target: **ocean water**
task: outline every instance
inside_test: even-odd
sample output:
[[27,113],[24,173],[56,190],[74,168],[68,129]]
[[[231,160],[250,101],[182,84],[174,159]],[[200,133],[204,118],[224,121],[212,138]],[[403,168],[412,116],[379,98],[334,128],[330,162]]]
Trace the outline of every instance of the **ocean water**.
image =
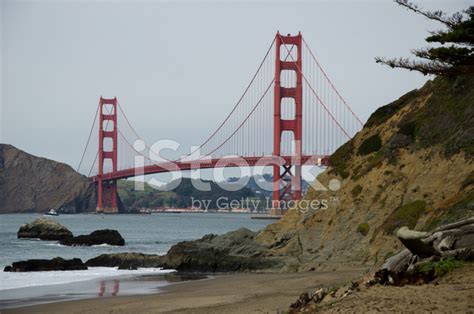
[[[165,254],[172,245],[181,241],[197,239],[209,233],[220,234],[243,227],[256,231],[264,228],[272,220],[252,220],[248,214],[190,213],[169,213],[165,214],[139,215],[96,215],[92,214],[62,215],[55,217],[51,217],[72,231],[74,235],[87,234],[95,230],[108,228],[118,230],[126,242],[126,246],[120,247],[103,245],[88,247],[73,247],[63,246],[54,241],[42,241],[34,239],[17,239],[17,232],[21,224],[29,222],[44,216],[40,214],[10,214],[0,215],[0,267],[4,267],[16,261],[31,259],[50,259],[58,256],[68,259],[76,257],[81,258],[84,262],[91,258],[105,253],[128,252],[138,252],[152,254]],[[86,271],[71,271],[16,273],[1,272],[0,278],[0,300],[4,298],[7,290],[48,285],[56,285],[102,278],[130,276],[163,274],[170,271],[155,269],[141,269],[137,271],[130,271],[99,267],[90,269]]]

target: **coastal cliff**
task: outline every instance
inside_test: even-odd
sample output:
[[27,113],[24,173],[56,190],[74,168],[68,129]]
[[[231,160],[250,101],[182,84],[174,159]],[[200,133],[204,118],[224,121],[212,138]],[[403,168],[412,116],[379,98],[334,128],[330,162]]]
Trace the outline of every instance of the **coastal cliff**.
[[18,149],[11,145],[0,144],[0,213],[45,212],[52,208],[59,209],[64,213],[73,213],[94,211],[96,206],[96,194],[95,187],[89,179],[75,171],[68,165],[43,158],[31,155]]
[[326,187],[331,179],[339,179],[342,187],[336,192],[311,190],[305,197],[309,200],[317,199],[321,200],[334,198],[337,202],[329,202],[329,209],[312,211],[291,210],[278,222],[269,226],[257,235],[257,243],[271,249],[273,255],[287,256],[286,270],[301,271],[313,269],[336,269],[353,265],[376,266],[402,248],[393,233],[403,225],[418,230],[430,230],[439,225],[474,215],[474,75],[454,78],[437,78],[428,82],[421,88],[410,92],[393,102],[376,110],[359,133],[352,139],[339,148],[330,158],[330,167],[317,178],[320,183]]

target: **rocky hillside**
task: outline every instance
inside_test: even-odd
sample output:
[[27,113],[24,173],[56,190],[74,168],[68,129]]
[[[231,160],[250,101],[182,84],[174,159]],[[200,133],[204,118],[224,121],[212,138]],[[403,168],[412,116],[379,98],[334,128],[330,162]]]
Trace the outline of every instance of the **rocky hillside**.
[[68,165],[31,155],[6,144],[0,144],[0,213],[25,212],[44,212],[52,208],[57,209],[61,208],[61,212],[68,212],[73,213],[96,210],[96,195],[94,185],[85,177],[75,171]]
[[277,223],[271,225],[257,235],[257,243],[272,249],[273,254],[291,256],[286,265],[287,270],[331,269],[354,265],[379,265],[387,257],[398,251],[401,245],[393,234],[399,227],[404,226],[418,230],[428,230],[440,224],[449,222],[474,214],[474,76],[446,79],[441,77],[428,82],[421,88],[408,93],[392,103],[382,107],[372,114],[362,130],[351,140],[337,150],[330,158],[331,166],[317,178],[326,187],[331,179],[341,180],[341,189],[334,193],[311,190],[307,195],[308,199],[327,199],[334,196],[338,202],[329,202],[329,209],[303,212],[299,210],[291,210]]

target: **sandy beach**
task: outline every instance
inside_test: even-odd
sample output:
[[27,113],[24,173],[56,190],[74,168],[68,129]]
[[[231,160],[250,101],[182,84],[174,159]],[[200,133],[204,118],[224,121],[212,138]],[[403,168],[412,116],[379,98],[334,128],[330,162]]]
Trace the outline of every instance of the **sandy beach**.
[[168,312],[201,313],[275,313],[279,311],[287,311],[290,304],[296,300],[301,293],[307,290],[323,286],[335,286],[344,284],[365,273],[365,269],[331,272],[316,272],[285,274],[267,273],[253,273],[218,275],[210,279],[177,283],[164,287],[161,293],[152,295],[98,298],[54,303],[2,310],[2,313],[149,313]]
[[[278,313],[288,311],[289,305],[295,301],[303,292],[323,286],[340,286],[364,275],[367,270],[360,269],[351,271],[294,273],[290,274],[261,274],[253,273],[241,274],[217,275],[209,279],[181,282],[164,287],[161,293],[152,295],[98,298],[45,304],[12,309],[2,310],[2,313],[161,313],[165,312],[194,313]],[[391,311],[400,312],[404,311],[425,312],[474,312],[474,265],[467,265],[430,284],[418,286],[408,285],[403,287],[375,286],[358,292],[331,304],[322,304],[317,308],[322,312],[384,312]]]
[[431,283],[423,285],[406,285],[402,287],[384,286],[379,285],[364,289],[357,293],[349,296],[334,304],[320,307],[321,312],[326,312],[347,313],[356,311],[360,313],[377,312],[391,312],[398,313],[402,312],[425,313],[474,313],[474,265],[470,263],[438,279]]

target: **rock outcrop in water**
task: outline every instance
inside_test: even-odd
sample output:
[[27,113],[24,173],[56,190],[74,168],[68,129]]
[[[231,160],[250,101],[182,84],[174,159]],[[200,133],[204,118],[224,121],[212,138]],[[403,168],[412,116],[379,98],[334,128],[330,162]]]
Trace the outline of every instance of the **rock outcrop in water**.
[[269,256],[269,250],[255,242],[256,233],[244,228],[235,231],[227,233],[223,235],[206,235],[202,239],[194,241],[187,241],[179,243],[171,247],[164,259],[163,267],[184,271],[219,272],[257,270],[279,267],[283,264],[280,258],[273,258]]
[[75,237],[71,237],[65,238],[60,240],[60,244],[68,246],[88,246],[105,244],[115,246],[125,246],[125,241],[119,232],[115,230],[105,229],[103,230],[98,230],[94,231],[88,235],[80,235]]
[[163,267],[169,269],[175,269],[179,271],[194,272],[227,272],[270,269],[283,266],[283,258],[275,258],[271,256],[271,251],[259,245],[255,241],[256,233],[244,228],[222,235],[207,235],[198,240],[181,242],[171,247],[167,254],[163,256],[131,253],[103,254],[86,262],[86,265],[91,266],[117,267],[127,269],[134,269],[140,267]]
[[117,267],[120,269],[136,269],[140,267],[157,268],[162,267],[163,263],[163,257],[156,255],[151,255],[139,253],[127,252],[128,253],[123,253],[103,254],[91,259],[89,259],[85,264],[90,267]]
[[53,219],[45,218],[39,218],[30,223],[20,226],[17,236],[19,238],[35,238],[43,240],[58,241],[63,245],[72,246],[85,246],[100,245],[104,244],[116,246],[125,246],[125,241],[119,232],[115,230],[106,229],[94,231],[88,235],[81,235],[74,237],[72,232]]
[[63,240],[72,238],[73,236],[72,232],[65,227],[60,224],[56,221],[52,219],[44,218],[39,218],[30,223],[25,224],[20,227],[16,237],[21,238],[37,238],[43,240],[48,240],[52,241],[57,240]]
[[55,271],[78,270],[87,270],[87,266],[79,259],[77,258],[66,260],[60,257],[57,257],[50,260],[42,259],[31,259],[31,260],[15,262],[10,266],[5,267],[4,271],[11,272],[22,272],[45,271]]

